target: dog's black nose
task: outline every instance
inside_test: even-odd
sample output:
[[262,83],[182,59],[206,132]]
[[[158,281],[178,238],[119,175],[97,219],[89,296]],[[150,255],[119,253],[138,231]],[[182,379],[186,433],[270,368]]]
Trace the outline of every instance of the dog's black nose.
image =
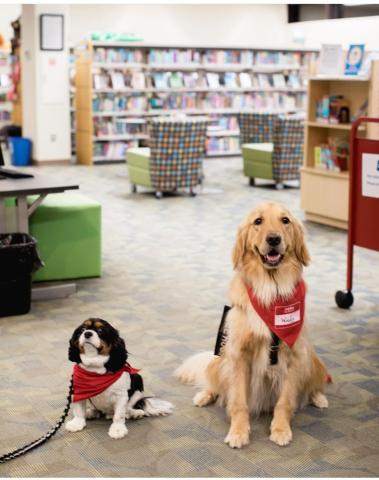
[[93,335],[93,332],[89,331],[87,331],[84,333],[84,337],[88,339],[89,338]]
[[270,234],[266,236],[266,241],[270,246],[274,247],[280,244],[281,242],[281,237],[278,235],[274,234]]

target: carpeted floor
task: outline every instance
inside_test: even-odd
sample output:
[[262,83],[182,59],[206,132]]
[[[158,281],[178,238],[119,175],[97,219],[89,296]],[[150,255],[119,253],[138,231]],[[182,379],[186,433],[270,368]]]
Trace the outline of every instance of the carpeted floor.
[[130,195],[125,166],[69,167],[46,167],[44,171],[78,181],[83,191],[103,204],[103,278],[79,281],[79,292],[69,299],[34,303],[30,315],[0,319],[0,454],[32,440],[45,433],[62,412],[72,366],[67,359],[68,340],[74,328],[88,316],[101,316],[119,328],[131,352],[130,363],[142,369],[147,390],[176,404],[174,415],[164,418],[152,418],[129,422],[129,436],[116,442],[107,436],[108,420],[91,421],[83,432],[72,434],[61,430],[49,443],[25,456],[0,466],[0,476],[67,477],[183,476],[190,477],[218,476],[373,477],[379,475],[379,333],[379,253],[356,248],[355,265],[355,304],[351,311],[339,311],[334,304],[334,291],[345,286],[346,238],[345,232],[313,224],[306,224],[313,263],[305,272],[309,286],[308,319],[314,343],[333,376],[334,383],[328,387],[330,409],[322,411],[309,407],[297,414],[293,422],[294,442],[283,449],[268,440],[270,416],[254,419],[252,443],[241,450],[232,450],[222,442],[229,426],[224,411],[214,406],[202,409],[192,406],[193,389],[176,383],[171,371],[187,356],[199,350],[212,348],[231,276],[230,256],[237,226],[252,206],[260,200],[281,201],[302,217],[299,205],[299,191],[295,189],[251,188],[241,173],[241,159],[207,160],[205,168],[207,192],[196,197],[172,196],[158,201],[150,194]]

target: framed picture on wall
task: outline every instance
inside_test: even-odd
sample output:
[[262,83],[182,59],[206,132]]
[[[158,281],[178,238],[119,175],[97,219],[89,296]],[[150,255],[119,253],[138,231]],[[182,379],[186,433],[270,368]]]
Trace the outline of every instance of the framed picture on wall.
[[62,51],[64,48],[64,16],[59,14],[40,14],[40,50],[49,51]]

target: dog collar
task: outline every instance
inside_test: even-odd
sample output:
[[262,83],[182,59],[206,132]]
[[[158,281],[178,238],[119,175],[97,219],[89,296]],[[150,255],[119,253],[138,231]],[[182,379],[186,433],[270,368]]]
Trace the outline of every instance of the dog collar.
[[[267,325],[271,332],[274,340],[276,336],[283,341],[291,348],[296,341],[302,328],[304,322],[305,300],[306,289],[304,281],[302,279],[297,285],[291,298],[285,298],[278,296],[276,300],[268,307],[262,305],[255,295],[252,287],[246,285],[246,289],[252,306],[257,313]],[[279,342],[275,342],[277,346]]]
[[132,367],[127,363],[120,369],[115,372],[107,372],[104,374],[99,374],[95,372],[91,372],[84,369],[78,364],[75,364],[73,368],[73,402],[76,402],[88,399],[96,396],[103,392],[119,379],[124,372],[134,375],[140,371]]

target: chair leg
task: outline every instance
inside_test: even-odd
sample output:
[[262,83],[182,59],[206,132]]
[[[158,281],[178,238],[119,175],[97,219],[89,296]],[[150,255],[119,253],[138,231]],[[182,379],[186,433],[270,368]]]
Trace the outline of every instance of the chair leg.
[[275,186],[276,190],[283,190],[284,188],[284,184],[280,182],[276,182]]
[[190,192],[189,192],[191,197],[195,197],[196,196],[196,192],[191,188],[190,187]]
[[251,177],[249,179],[249,185],[251,186],[255,186],[255,178]]
[[135,184],[131,184],[131,193],[137,193],[137,185]]
[[158,191],[155,192],[155,196],[158,200],[159,199],[163,198],[163,192],[159,191]]

